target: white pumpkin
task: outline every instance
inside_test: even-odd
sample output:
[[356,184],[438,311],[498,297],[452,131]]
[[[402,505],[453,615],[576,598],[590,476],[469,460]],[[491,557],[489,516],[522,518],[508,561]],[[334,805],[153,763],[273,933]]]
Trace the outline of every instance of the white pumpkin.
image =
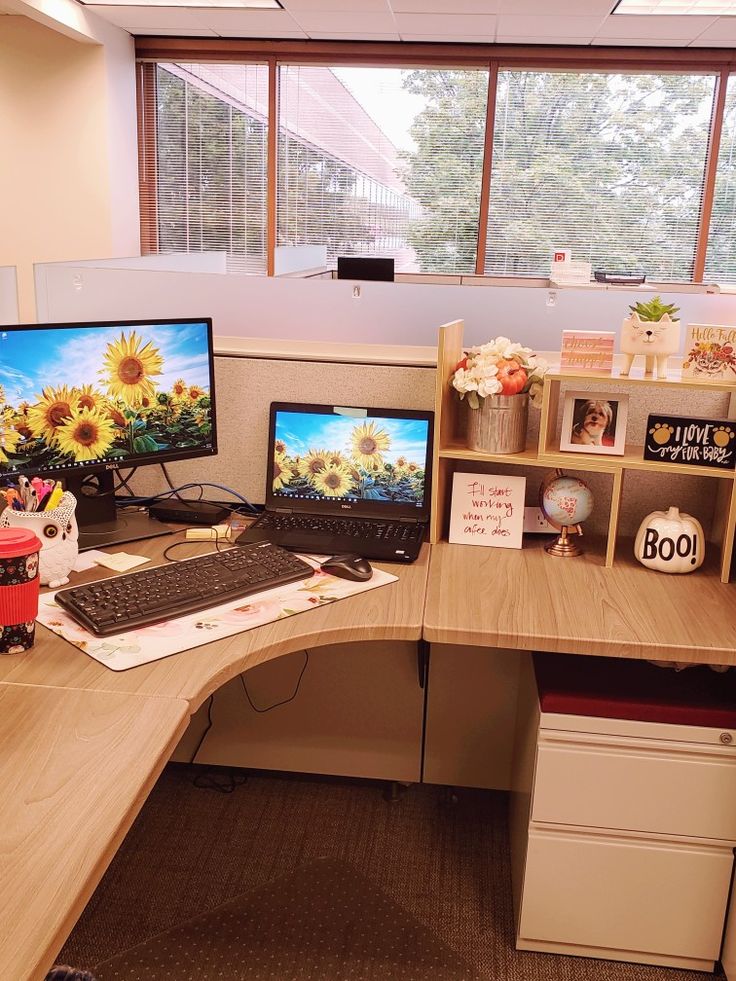
[[643,520],[636,536],[634,550],[635,556],[644,566],[663,572],[681,574],[694,571],[702,565],[705,557],[705,539],[701,524],[693,517],[684,513],[680,513],[678,508],[672,506],[666,511],[653,511]]

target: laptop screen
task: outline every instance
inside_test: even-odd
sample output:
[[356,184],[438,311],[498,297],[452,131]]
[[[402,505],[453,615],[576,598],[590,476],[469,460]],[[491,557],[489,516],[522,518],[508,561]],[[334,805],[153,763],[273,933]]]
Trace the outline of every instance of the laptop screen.
[[266,501],[272,506],[286,506],[304,510],[328,510],[337,513],[349,512],[422,517],[428,516],[433,416],[431,412],[274,403],[271,408],[270,444],[269,451],[272,467]]

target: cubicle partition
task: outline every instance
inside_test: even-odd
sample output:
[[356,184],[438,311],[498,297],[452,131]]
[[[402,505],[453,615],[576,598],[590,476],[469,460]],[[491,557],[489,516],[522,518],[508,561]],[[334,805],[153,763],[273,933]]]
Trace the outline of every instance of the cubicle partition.
[[[466,285],[409,282],[394,283],[223,275],[188,266],[186,271],[172,271],[179,258],[170,256],[83,264],[37,264],[37,315],[39,322],[122,318],[212,316],[216,335],[381,345],[414,345],[435,347],[438,324],[463,319],[466,344],[479,344],[500,333],[540,350],[558,350],[562,329],[618,330],[630,304],[652,293],[651,288],[633,289],[595,285],[561,289],[537,286],[497,285],[487,278],[465,279]],[[705,292],[709,287],[684,287],[676,292],[657,287],[665,299],[680,307],[683,322],[712,323],[736,323],[736,295]]]

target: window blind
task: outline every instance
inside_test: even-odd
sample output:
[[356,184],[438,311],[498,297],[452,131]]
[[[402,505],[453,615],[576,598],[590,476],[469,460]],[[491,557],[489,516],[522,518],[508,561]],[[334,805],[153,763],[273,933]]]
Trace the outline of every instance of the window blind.
[[338,255],[377,255],[394,257],[397,272],[473,272],[475,267],[488,74],[484,71],[332,67],[283,65],[279,75],[278,245],[325,245],[330,266]]
[[266,273],[266,253],[268,69],[262,65],[216,64],[159,64],[155,66],[155,132],[144,137],[152,142],[144,150],[145,160],[155,160],[155,191],[143,200],[141,221],[149,230],[149,250],[162,253],[218,251],[225,252],[228,272]]
[[704,170],[715,75],[694,74],[556,72],[499,71],[495,120],[485,270],[490,275],[548,275],[552,249],[569,246],[573,258],[591,262],[594,270],[645,272],[652,279],[691,280],[704,179]]
[[717,164],[715,185],[704,276],[706,282],[736,283],[736,76],[730,75],[728,82],[720,146]]

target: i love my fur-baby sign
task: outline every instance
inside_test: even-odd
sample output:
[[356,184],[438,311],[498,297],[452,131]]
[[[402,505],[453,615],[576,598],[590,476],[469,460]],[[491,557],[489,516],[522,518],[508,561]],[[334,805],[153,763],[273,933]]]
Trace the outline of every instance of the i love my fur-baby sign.
[[644,459],[663,462],[694,465],[720,469],[733,470],[736,464],[736,420],[717,420],[658,414],[649,414],[644,449]]

